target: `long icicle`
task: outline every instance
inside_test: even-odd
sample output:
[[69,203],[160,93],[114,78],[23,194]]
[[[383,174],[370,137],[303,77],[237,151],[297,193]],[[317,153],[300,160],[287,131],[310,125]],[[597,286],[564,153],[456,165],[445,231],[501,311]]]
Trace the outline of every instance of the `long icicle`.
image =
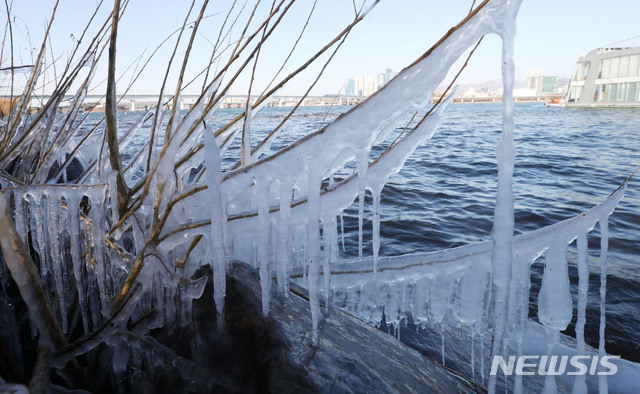
[[[608,225],[609,213],[600,218],[599,221],[601,236],[600,271],[600,316],[599,339],[599,356],[603,358],[606,354],[605,347],[606,306],[607,258],[609,236],[609,227]],[[599,393],[604,394],[608,393],[608,384],[606,375],[599,375]]]
[[308,286],[313,329],[312,340],[316,346],[318,343],[318,325],[320,317],[319,296],[319,270],[321,262],[320,243],[320,235],[319,220],[321,209],[320,195],[321,181],[320,169],[312,166],[309,171],[308,215],[308,232],[307,237],[308,247],[309,271],[308,278],[309,282]]
[[[514,200],[512,184],[515,150],[513,135],[514,131],[513,104],[513,92],[515,68],[513,59],[515,30],[515,21],[521,0],[515,0],[506,13],[505,24],[502,34],[502,71],[503,87],[503,127],[501,136],[496,149],[496,153],[498,169],[498,186],[494,216],[494,223],[491,235],[493,244],[491,261],[493,274],[492,278],[494,291],[494,335],[491,354],[492,358],[501,354],[503,347],[503,339],[508,312],[508,300],[513,258],[512,243],[514,228]],[[491,375],[489,382],[488,393],[495,393],[497,380],[495,375]]]
[[217,320],[218,328],[222,328],[224,321],[224,302],[226,291],[226,278],[227,258],[224,246],[225,242],[224,237],[224,210],[222,205],[221,190],[221,160],[220,151],[214,137],[213,132],[210,128],[206,127],[204,133],[206,155],[205,159],[207,182],[211,200],[211,254],[214,279],[214,301],[216,306]]
[[265,179],[257,182],[258,194],[257,192],[258,216],[258,258],[260,279],[262,294],[262,310],[263,316],[269,315],[271,292],[271,286],[270,247],[271,243],[270,232],[269,205],[270,189],[270,183]]
[[[576,355],[585,355],[585,350],[584,329],[586,321],[586,308],[589,283],[589,273],[587,257],[588,244],[586,233],[579,233],[577,240],[577,258],[579,282],[578,289],[578,303],[576,327]],[[573,389],[573,393],[587,393],[586,379],[586,375],[577,375],[574,382]]]

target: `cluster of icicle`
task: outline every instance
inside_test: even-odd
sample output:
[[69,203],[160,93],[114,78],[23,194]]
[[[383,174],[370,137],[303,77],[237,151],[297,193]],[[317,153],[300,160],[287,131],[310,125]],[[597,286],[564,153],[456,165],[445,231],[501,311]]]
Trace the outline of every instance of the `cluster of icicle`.
[[[623,187],[600,205],[572,219],[525,235],[513,237],[513,194],[510,187],[514,161],[512,92],[514,69],[512,55],[518,1],[495,1],[485,6],[424,58],[402,72],[382,91],[351,111],[339,117],[329,126],[266,158],[224,174],[221,178],[221,195],[214,198],[222,204],[221,217],[212,216],[212,223],[221,222],[211,230],[224,235],[224,244],[216,245],[236,259],[252,262],[260,269],[264,314],[268,313],[273,271],[281,288],[286,293],[292,272],[304,278],[300,283],[308,288],[313,322],[313,340],[318,341],[318,324],[320,316],[320,297],[378,326],[385,316],[387,323],[398,324],[408,312],[421,323],[439,324],[443,329],[448,319],[452,318],[470,326],[474,335],[491,331],[494,337],[493,355],[504,354],[510,339],[515,338],[520,355],[527,321],[531,264],[544,254],[546,262],[539,302],[539,320],[549,333],[548,344],[549,353],[558,335],[571,322],[572,308],[566,256],[567,246],[577,238],[580,276],[580,292],[578,310],[578,353],[583,355],[587,280],[586,235],[599,222],[602,236],[601,263],[603,295],[605,290],[608,217],[623,196]],[[423,107],[454,61],[477,40],[487,33],[496,33],[503,38],[503,77],[505,85],[504,128],[497,150],[499,173],[493,242],[434,253],[379,259],[380,193],[390,175],[399,169],[418,144],[431,137],[437,126],[439,113],[447,105],[446,101],[410,134],[377,160],[369,162],[370,148],[386,139],[397,124],[415,110]],[[359,206],[359,261],[339,264],[338,259],[338,235],[336,218],[357,199]],[[362,224],[366,189],[373,195],[373,258],[362,260]],[[333,175],[355,159],[355,174],[337,183],[333,183]],[[544,390],[554,391],[556,378],[547,375]],[[583,376],[575,380],[577,390],[587,389]],[[515,391],[522,392],[522,379],[516,378]],[[489,382],[490,392],[495,390],[495,375]],[[604,352],[604,338],[602,334],[599,352]],[[600,327],[604,327],[604,307],[602,303],[602,321]]]
[[[372,324],[379,325],[383,319],[397,328],[409,312],[418,325],[425,327],[439,327],[443,330],[454,321],[467,325],[473,336],[484,337],[484,333],[493,326],[495,293],[492,284],[492,243],[486,242],[441,251],[379,258],[377,273],[373,275],[371,259],[332,265],[332,288],[330,294],[332,304],[351,313]],[[624,195],[624,186],[602,203],[574,217],[544,228],[513,237],[514,256],[509,291],[508,313],[505,324],[508,334],[517,344],[518,355],[522,354],[522,343],[528,319],[531,265],[544,255],[545,266],[541,288],[538,297],[538,319],[548,331],[548,350],[558,341],[558,335],[572,320],[573,308],[569,285],[567,258],[567,246],[577,239],[577,257],[579,280],[578,315],[576,329],[578,354],[585,354],[584,332],[589,270],[587,260],[587,234],[599,223],[601,242],[600,267],[603,293],[606,285],[606,262],[608,235],[608,218]],[[586,389],[584,377],[577,377],[575,386]],[[478,370],[484,375],[484,368],[475,366],[472,346],[472,371]],[[554,376],[548,376],[545,384],[554,385]],[[604,337],[600,336],[600,351],[604,353]],[[603,312],[600,327],[604,327],[604,304],[600,304]]]
[[[506,345],[505,332],[516,336],[519,353],[528,316],[529,272],[531,263],[546,252],[546,266],[539,298],[539,321],[550,331],[550,345],[571,320],[572,309],[566,258],[567,245],[577,238],[580,273],[579,317],[577,326],[579,351],[584,351],[583,333],[587,283],[586,235],[599,221],[603,240],[601,267],[606,267],[607,218],[624,193],[624,187],[602,204],[577,217],[525,235],[513,238],[513,198],[510,186],[513,169],[513,115],[509,97],[513,83],[512,45],[519,0],[496,0],[484,4],[425,56],[398,74],[385,88],[325,127],[272,154],[269,149],[274,136],[254,150],[244,146],[245,164],[222,173],[222,161],[237,135],[251,133],[251,114],[261,108],[248,108],[246,117],[220,132],[212,126],[215,106],[205,105],[212,100],[221,101],[217,91],[222,77],[213,83],[184,118],[166,125],[170,136],[161,151],[153,150],[153,166],[144,179],[148,145],[136,146],[149,123],[162,124],[161,111],[150,110],[126,130],[119,141],[122,153],[131,152],[124,164],[126,183],[144,182],[140,208],[113,231],[110,227],[118,222],[114,176],[97,134],[95,144],[86,143],[76,152],[73,138],[62,137],[36,180],[53,182],[66,180],[70,151],[85,170],[75,179],[84,186],[49,185],[24,187],[6,181],[3,197],[12,200],[14,220],[21,238],[39,256],[40,272],[48,294],[57,294],[58,318],[65,333],[71,330],[70,324],[82,324],[85,334],[100,332],[56,360],[58,367],[103,342],[113,346],[115,376],[122,376],[129,363],[141,363],[142,342],[134,339],[168,322],[178,321],[183,327],[191,321],[191,301],[203,294],[204,280],[189,280],[200,266],[210,264],[213,269],[215,303],[219,320],[223,322],[226,271],[232,259],[245,260],[260,268],[263,314],[269,314],[272,276],[287,295],[292,274],[301,273],[308,288],[313,326],[312,341],[319,342],[320,296],[374,324],[379,324],[384,313],[387,322],[397,325],[407,312],[420,322],[444,325],[450,317],[472,327],[473,335],[491,331],[496,339],[493,352],[500,355]],[[372,148],[385,142],[400,122],[406,122],[414,112],[425,109],[433,93],[458,58],[484,35],[492,33],[502,36],[504,45],[505,114],[503,135],[498,148],[499,179],[493,242],[427,254],[379,258],[380,194],[389,176],[398,171],[417,146],[432,136],[448,100],[443,101],[425,120],[374,161],[369,161]],[[359,262],[339,263],[337,217],[357,199],[359,206]],[[362,260],[362,231],[366,190],[373,195],[373,259]],[[111,302],[139,257],[145,261],[123,310],[113,312]],[[77,126],[71,128],[86,89],[79,92],[68,114],[58,121],[52,113],[39,120],[44,123],[57,121],[70,136]],[[154,247],[146,245],[153,232],[154,215],[171,210]],[[81,321],[73,321],[67,314],[77,292]],[[355,162],[354,174],[336,182],[334,176]],[[134,330],[125,330],[130,321],[145,321]],[[553,377],[548,377],[548,389],[554,385]],[[584,387],[584,380],[576,379],[576,386]],[[131,346],[120,346],[125,339]],[[516,381],[516,392],[523,387]]]

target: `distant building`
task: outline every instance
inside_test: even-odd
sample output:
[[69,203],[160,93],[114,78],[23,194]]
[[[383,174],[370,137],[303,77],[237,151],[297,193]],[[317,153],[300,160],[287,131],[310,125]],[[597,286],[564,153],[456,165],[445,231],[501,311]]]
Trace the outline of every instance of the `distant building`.
[[558,88],[557,84],[558,78],[557,76],[545,76],[542,69],[539,69],[535,71],[531,71],[527,79],[525,89],[529,89],[535,93],[535,95],[541,95],[553,93],[558,93]]
[[394,77],[398,74],[390,69],[386,69],[384,73],[380,73],[366,76],[365,75],[361,75],[355,78],[350,78],[345,81],[345,95],[368,96],[374,93],[380,89]]
[[364,75],[360,75],[356,80],[356,95],[360,96],[364,96],[365,94],[365,79]]
[[569,87],[566,102],[566,106],[640,106],[640,47],[632,48],[601,48],[591,51],[586,55],[578,59]]
[[356,94],[355,91],[355,81],[353,78],[349,78],[345,83],[345,95],[350,95],[352,96]]
[[393,70],[388,68],[388,69],[385,70],[385,84],[387,83],[397,75],[398,73],[393,71]]

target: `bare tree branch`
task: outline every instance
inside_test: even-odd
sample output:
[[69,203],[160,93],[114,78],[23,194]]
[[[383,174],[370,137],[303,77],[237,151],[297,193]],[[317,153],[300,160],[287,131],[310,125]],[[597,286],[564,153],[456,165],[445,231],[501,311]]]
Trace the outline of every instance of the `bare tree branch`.
[[116,46],[118,25],[120,8],[120,0],[114,0],[114,7],[112,17],[111,34],[109,50],[108,79],[105,107],[105,111],[107,130],[107,140],[109,153],[109,157],[112,170],[116,172],[116,183],[118,203],[118,210],[120,217],[126,212],[128,200],[128,189],[125,182],[119,148],[117,131],[118,132],[117,108],[116,97]]

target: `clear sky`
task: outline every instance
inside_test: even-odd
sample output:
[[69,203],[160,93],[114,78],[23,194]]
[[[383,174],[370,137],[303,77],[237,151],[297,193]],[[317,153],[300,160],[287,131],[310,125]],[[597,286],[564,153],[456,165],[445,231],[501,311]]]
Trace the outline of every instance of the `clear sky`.
[[[627,37],[626,46],[640,46],[640,25],[636,22],[640,11],[640,0],[595,1],[591,0],[523,0],[518,19],[518,32],[516,42],[516,77],[523,81],[532,69],[543,69],[545,74],[569,78],[578,56],[598,47],[622,43]],[[472,0],[381,0],[375,9],[352,32],[312,92],[316,94],[334,94],[340,90],[346,78],[383,72],[388,67],[398,72],[419,56],[468,13]],[[147,57],[165,37],[181,25],[191,2],[184,0],[132,0],[121,23],[118,39],[118,70],[123,71],[144,52]],[[348,0],[319,0],[308,29],[291,61],[291,68],[300,64],[352,20],[354,14],[353,3]],[[256,84],[263,87],[289,51],[306,19],[313,2],[309,0],[298,0],[272,37],[271,45],[262,50]],[[53,0],[13,0],[13,17],[16,63],[28,63],[30,56],[26,39],[37,43],[50,12]],[[55,56],[71,49],[98,0],[62,0],[55,21],[51,42]],[[193,49],[193,67],[187,72],[193,76],[209,58],[212,47],[231,0],[213,0],[205,13],[208,17],[202,26]],[[500,78],[500,40],[496,37],[487,37],[460,79],[460,83],[479,83]],[[133,93],[158,93],[173,42],[162,49],[136,85]],[[283,89],[282,93],[300,94],[314,77],[323,60],[318,65]],[[230,92],[239,95],[247,92],[249,73],[239,78],[237,86]],[[106,66],[102,65],[95,77],[96,92],[101,89],[99,84],[104,78]],[[258,12],[267,12],[272,1],[263,0]],[[3,67],[7,64],[8,52],[5,45]],[[112,3],[107,0],[103,20]],[[237,35],[242,29],[238,25],[233,31]],[[251,8],[250,3],[244,11],[246,16]],[[200,9],[197,3],[194,14]]]

